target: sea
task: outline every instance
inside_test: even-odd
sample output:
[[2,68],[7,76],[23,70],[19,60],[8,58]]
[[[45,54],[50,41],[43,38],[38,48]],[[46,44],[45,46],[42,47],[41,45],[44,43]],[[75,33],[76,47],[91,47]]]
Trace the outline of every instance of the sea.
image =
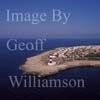
[[[62,47],[78,46],[85,45],[100,45],[100,39],[47,39],[46,43],[44,45],[44,50],[42,51],[34,51],[36,50],[30,51],[26,51],[28,50],[21,51],[17,50],[12,52],[7,49],[6,44],[8,40],[9,39],[0,39],[0,93],[2,98],[8,98],[16,100],[24,99],[25,100],[51,100],[55,99],[58,100],[67,100],[67,98],[71,98],[78,97],[76,98],[83,97],[83,98],[86,96],[94,96],[99,97],[100,95],[100,68],[93,68],[88,66],[84,68],[77,67],[77,68],[70,69],[62,71],[56,74],[51,75],[47,77],[44,77],[44,79],[66,79],[64,78],[71,79],[77,79],[81,78],[85,80],[85,82],[86,86],[83,88],[27,88],[19,87],[21,88],[15,87],[16,88],[11,87],[11,84],[9,80],[8,76],[12,75],[12,76],[16,75],[19,76],[23,75],[22,71],[20,70],[19,69],[20,66],[24,64],[27,58],[30,57],[34,56],[46,51],[51,50],[55,48]],[[32,41],[34,44],[34,41],[37,39],[16,39],[20,42],[22,41],[25,42]]]

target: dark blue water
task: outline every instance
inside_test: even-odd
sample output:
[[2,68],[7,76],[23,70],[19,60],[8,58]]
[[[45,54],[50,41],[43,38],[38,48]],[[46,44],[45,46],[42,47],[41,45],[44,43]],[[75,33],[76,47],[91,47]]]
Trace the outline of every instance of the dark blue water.
[[[19,76],[23,74],[22,73],[19,69],[19,66],[25,63],[27,57],[30,57],[38,54],[42,52],[46,51],[59,47],[73,46],[86,45],[100,45],[100,39],[47,39],[47,41],[44,46],[44,51],[30,51],[24,50],[26,51],[21,51],[17,50],[12,52],[7,49],[6,44],[8,39],[1,39],[0,42],[0,84],[1,92],[2,96],[6,94],[9,98],[16,98],[16,100],[20,99],[24,97],[27,99],[34,98],[34,100],[46,100],[58,97],[61,98],[71,97],[71,95],[76,96],[76,95],[81,96],[93,95],[94,93],[97,97],[98,96],[100,95],[100,68],[80,68],[70,69],[59,73],[51,76],[47,77],[47,79],[52,78],[59,79],[63,79],[67,78],[68,79],[73,78],[75,79],[82,78],[84,79],[86,83],[86,87],[83,89],[77,89],[77,88],[72,89],[68,88],[68,89],[51,88],[44,88],[46,89],[40,88],[26,88],[28,89],[20,88],[11,88],[10,83],[8,77],[10,75],[15,75]],[[34,43],[35,40],[33,39],[18,39],[17,38],[18,42],[22,41],[26,42],[31,41]]]

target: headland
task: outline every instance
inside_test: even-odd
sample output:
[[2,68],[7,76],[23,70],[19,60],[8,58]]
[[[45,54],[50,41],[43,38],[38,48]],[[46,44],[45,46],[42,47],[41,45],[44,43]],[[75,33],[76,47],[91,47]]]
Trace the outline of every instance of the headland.
[[74,68],[79,66],[82,67],[91,66],[96,67],[100,67],[100,46],[98,45],[91,45],[87,46],[81,46],[65,47],[56,48],[53,50],[47,51],[36,56],[35,56],[28,58],[27,59],[27,60],[24,65],[21,66],[21,70],[25,73],[27,74],[31,74],[35,75],[36,74],[40,76],[46,76],[54,74],[59,72],[60,71],[65,70],[70,68]]

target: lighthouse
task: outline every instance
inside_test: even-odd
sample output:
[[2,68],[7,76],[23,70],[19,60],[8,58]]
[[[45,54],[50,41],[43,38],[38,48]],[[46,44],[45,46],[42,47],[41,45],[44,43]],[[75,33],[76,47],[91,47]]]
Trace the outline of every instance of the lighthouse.
[[51,54],[49,54],[49,58],[48,65],[51,66],[56,65],[56,62],[52,61],[54,60],[52,59],[56,57]]

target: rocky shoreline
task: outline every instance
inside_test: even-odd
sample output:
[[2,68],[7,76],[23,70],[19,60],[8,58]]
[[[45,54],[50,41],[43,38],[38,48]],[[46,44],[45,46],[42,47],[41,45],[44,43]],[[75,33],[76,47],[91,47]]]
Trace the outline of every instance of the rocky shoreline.
[[[40,76],[45,76],[54,74],[58,72],[66,69],[78,67],[78,66],[82,67],[87,66],[100,67],[100,46],[76,46],[72,47],[69,47],[57,48],[53,50],[48,51],[41,54],[33,57],[27,58],[27,60],[24,65],[21,66],[21,69],[24,73],[29,74],[34,74],[32,75],[36,74]],[[56,63],[53,63],[54,62]]]

